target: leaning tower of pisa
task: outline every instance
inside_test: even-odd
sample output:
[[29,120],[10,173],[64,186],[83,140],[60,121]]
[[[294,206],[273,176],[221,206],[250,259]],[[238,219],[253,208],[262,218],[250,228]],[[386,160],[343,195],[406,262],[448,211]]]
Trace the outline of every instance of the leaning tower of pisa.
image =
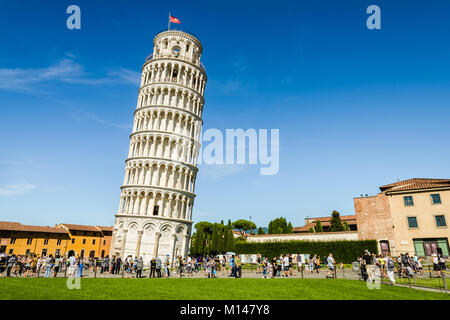
[[121,191],[119,207],[115,219],[110,255],[125,257],[129,255],[143,257],[145,262],[156,256],[162,258],[169,254],[171,261],[176,255],[186,256],[189,248],[192,220],[198,151],[204,101],[204,90],[207,79],[204,67],[200,61],[202,46],[199,40],[193,35],[180,31],[171,30],[158,33],[153,41],[153,54],[148,57],[143,66],[137,105],[134,115],[134,124],[130,139],[129,153],[126,162],[125,175]]

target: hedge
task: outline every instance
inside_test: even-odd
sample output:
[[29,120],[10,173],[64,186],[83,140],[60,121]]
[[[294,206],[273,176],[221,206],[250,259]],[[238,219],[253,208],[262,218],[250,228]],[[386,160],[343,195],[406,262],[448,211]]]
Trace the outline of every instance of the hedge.
[[237,242],[235,246],[235,250],[237,254],[255,254],[259,253],[264,256],[271,258],[283,254],[310,254],[312,257],[315,253],[322,258],[322,259],[332,253],[336,262],[351,263],[356,260],[357,256],[362,256],[365,249],[367,249],[372,253],[378,254],[377,244],[376,240],[353,240],[319,241],[292,240],[290,241],[275,241],[259,243],[245,242]]

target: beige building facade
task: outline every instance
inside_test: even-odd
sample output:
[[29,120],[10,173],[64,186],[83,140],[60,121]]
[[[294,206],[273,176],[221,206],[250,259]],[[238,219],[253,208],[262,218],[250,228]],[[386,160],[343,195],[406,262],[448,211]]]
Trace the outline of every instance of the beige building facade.
[[448,227],[448,222],[450,218],[450,179],[424,179],[414,178],[379,187],[381,192],[375,196],[354,198],[355,212],[358,228],[359,239],[363,240],[370,239],[376,239],[379,245],[380,252],[396,255],[406,252],[420,256],[430,256],[434,253],[441,253],[445,256],[449,256],[449,245],[450,231]]

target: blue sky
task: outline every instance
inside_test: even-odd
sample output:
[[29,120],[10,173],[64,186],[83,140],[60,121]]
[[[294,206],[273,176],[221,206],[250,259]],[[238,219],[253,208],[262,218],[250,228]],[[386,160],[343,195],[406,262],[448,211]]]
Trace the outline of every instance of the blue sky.
[[[0,219],[32,224],[52,225],[59,222],[86,224],[112,225],[118,204],[134,109],[136,105],[141,65],[151,52],[153,36],[167,27],[168,12],[182,21],[181,27],[196,34],[205,46],[202,60],[206,67],[208,78],[204,116],[204,129],[211,128],[276,128],[280,130],[280,169],[276,176],[260,176],[258,166],[201,166],[197,180],[193,221],[216,221],[251,217],[258,226],[266,226],[271,219],[284,216],[295,225],[303,225],[304,216],[327,216],[335,209],[344,214],[353,214],[353,197],[362,194],[376,194],[380,185],[414,177],[449,178],[450,138],[450,42],[449,1],[443,1],[276,1],[83,1],[0,1],[0,138]],[[67,30],[66,25],[66,7],[75,3],[81,7],[81,30]],[[368,30],[366,8],[373,3],[381,7],[381,30]]]

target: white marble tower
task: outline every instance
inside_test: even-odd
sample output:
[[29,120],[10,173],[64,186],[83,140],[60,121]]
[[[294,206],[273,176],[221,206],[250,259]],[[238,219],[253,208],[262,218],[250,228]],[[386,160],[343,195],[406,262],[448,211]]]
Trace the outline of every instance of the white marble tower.
[[134,113],[134,124],[130,139],[129,155],[126,161],[125,176],[121,191],[119,208],[116,216],[110,255],[125,257],[129,255],[143,257],[146,263],[154,256],[164,257],[168,254],[172,260],[174,256],[180,255],[184,257],[188,254],[192,222],[192,214],[199,147],[199,142],[204,102],[204,90],[207,79],[204,67],[200,61],[202,46],[199,40],[193,35],[180,31],[171,30],[158,33],[153,41],[154,49],[143,65],[137,107]]

